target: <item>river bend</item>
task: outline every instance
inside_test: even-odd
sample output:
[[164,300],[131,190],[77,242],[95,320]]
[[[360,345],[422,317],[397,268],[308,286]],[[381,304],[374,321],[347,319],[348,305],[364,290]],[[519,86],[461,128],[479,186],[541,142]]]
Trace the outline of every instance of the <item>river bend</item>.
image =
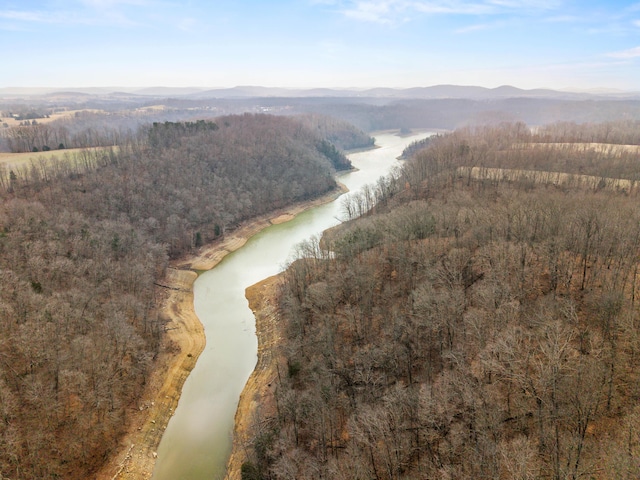
[[[222,479],[230,452],[235,413],[241,392],[257,361],[257,338],[255,332],[255,319],[245,297],[245,288],[283,270],[298,244],[337,224],[343,215],[341,211],[342,197],[334,201],[305,211],[289,222],[270,226],[250,239],[242,248],[224,258],[215,268],[201,275],[194,284],[194,302],[195,312],[204,326],[207,340],[206,346],[184,385],[178,407],[169,423],[161,441],[152,480],[177,480]],[[358,170],[344,174],[338,179],[352,192],[356,192],[365,185],[374,183],[398,164],[397,158],[407,144],[431,135],[426,133],[402,137],[385,133],[376,135],[376,149],[350,154],[349,158]]]

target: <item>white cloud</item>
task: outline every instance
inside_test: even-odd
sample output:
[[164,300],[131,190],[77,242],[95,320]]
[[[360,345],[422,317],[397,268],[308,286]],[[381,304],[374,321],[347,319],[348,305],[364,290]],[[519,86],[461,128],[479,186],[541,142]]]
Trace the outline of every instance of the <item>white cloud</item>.
[[128,9],[152,6],[149,0],[77,0],[74,6],[70,5],[65,8],[46,10],[0,10],[0,19],[4,19],[25,25],[32,24],[86,25],[139,26],[139,22],[132,20]]
[[7,10],[5,11],[0,11],[0,18],[25,22],[51,22],[49,15],[43,12],[35,11],[25,11]]
[[334,7],[345,16],[358,20],[379,23],[397,23],[400,19],[405,20],[413,14],[443,15],[447,14],[466,15],[495,15],[495,14],[553,10],[559,6],[561,2],[557,0],[457,0],[450,1],[440,0],[311,0],[312,4],[330,5]]
[[379,23],[392,23],[395,19],[398,13],[406,9],[406,2],[395,0],[377,0],[371,1],[367,1],[345,2],[351,5],[342,8],[342,13],[346,16],[358,20]]
[[53,15],[47,12],[20,10],[0,10],[0,17],[9,20],[13,20],[18,22],[39,23],[56,23],[57,19],[57,15]]
[[188,32],[195,30],[198,24],[197,20],[193,18],[183,18],[183,19],[179,21],[177,26],[180,30]]
[[496,24],[476,24],[460,28],[454,31],[454,33],[461,34],[471,33],[479,31],[489,30],[490,29],[495,28]]
[[84,23],[84,24],[91,23],[88,18],[81,17],[76,14],[69,14],[61,12],[54,12],[19,10],[0,10],[0,19],[10,20],[14,22],[19,22],[23,24],[33,23],[50,24],[69,24],[73,23],[77,24]]
[[420,1],[418,2],[412,2],[411,7],[417,12],[429,14],[456,14],[469,15],[490,14],[496,8],[485,3],[451,2],[429,1]]
[[510,8],[508,9],[547,10],[554,9],[560,6],[562,2],[554,0],[490,0],[485,3],[499,7]]
[[88,7],[102,9],[109,9],[121,6],[149,6],[150,2],[147,0],[80,0],[79,4],[80,3]]
[[585,19],[581,17],[573,15],[556,15],[558,16],[553,16],[546,18],[546,21],[552,23],[573,23],[584,22]]
[[624,59],[629,59],[636,58],[640,57],[640,46],[621,51],[609,53],[608,56],[613,58]]

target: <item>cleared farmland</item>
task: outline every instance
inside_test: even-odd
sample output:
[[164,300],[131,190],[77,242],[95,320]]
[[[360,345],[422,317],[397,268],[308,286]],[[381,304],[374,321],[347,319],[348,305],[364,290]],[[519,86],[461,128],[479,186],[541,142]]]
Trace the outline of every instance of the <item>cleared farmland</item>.
[[83,154],[88,154],[92,156],[103,151],[108,151],[117,147],[112,146],[110,147],[97,147],[54,150],[35,152],[14,153],[0,152],[0,164],[6,171],[15,170],[20,170],[35,165],[39,166],[56,161],[63,160],[73,161]]

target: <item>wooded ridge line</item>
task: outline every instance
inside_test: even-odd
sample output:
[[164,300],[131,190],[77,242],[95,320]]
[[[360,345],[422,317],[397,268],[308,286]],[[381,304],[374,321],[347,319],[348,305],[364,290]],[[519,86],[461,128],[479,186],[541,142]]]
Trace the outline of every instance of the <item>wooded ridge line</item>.
[[[263,422],[244,470],[246,475],[311,478],[319,472],[328,478],[384,478],[432,476],[509,478],[520,474],[558,478],[588,475],[638,477],[633,461],[637,453],[635,406],[637,238],[636,190],[607,189],[607,180],[638,182],[637,153],[632,148],[585,145],[639,145],[637,122],[631,120],[592,124],[559,123],[531,128],[521,122],[462,128],[414,147],[414,155],[397,175],[379,181],[345,203],[345,216],[354,219],[324,236],[333,254],[310,244],[311,259],[293,263],[282,298],[285,346],[273,354],[282,360],[277,415]],[[189,293],[164,288],[173,261],[232,235],[237,225],[335,190],[334,171],[350,167],[340,149],[370,146],[373,139],[344,122],[317,115],[294,117],[247,114],[181,122],[163,121],[121,131],[84,128],[89,146],[112,145],[18,168],[0,168],[0,419],[0,475],[10,478],[90,478],[117,447],[162,357],[179,348],[168,340],[167,318],[157,310],[169,293]],[[545,172],[600,180],[586,188],[576,182],[554,185],[521,176],[477,178],[490,171]],[[382,109],[377,121],[389,122],[400,106]],[[592,396],[577,398],[577,385],[594,385]],[[89,111],[77,117],[79,123],[106,119]]]
[[9,478],[91,478],[125,433],[161,355],[171,353],[178,345],[166,341],[166,318],[158,310],[166,295],[173,284],[165,279],[171,261],[214,241],[224,239],[236,225],[295,203],[314,199],[337,188],[332,174],[339,168],[349,168],[345,155],[309,126],[321,124],[316,130],[340,135],[342,129],[352,141],[370,143],[370,137],[332,118],[296,119],[263,115],[242,115],[184,123],[170,122],[148,125],[113,149],[95,150],[78,160],[64,159],[15,171],[0,171],[0,339],[0,393],[0,475]]
[[[640,427],[637,401],[639,348],[637,291],[640,226],[637,192],[578,182],[556,183],[536,180],[559,174],[638,181],[637,154],[603,148],[512,148],[535,143],[539,134],[517,123],[457,130],[424,143],[394,176],[353,198],[344,210],[354,219],[326,232],[320,245],[309,244],[286,271],[276,307],[280,341],[269,354],[279,372],[252,417],[258,420],[244,445],[248,454],[241,468],[241,479],[318,478],[346,479],[359,478],[634,478],[639,477]],[[608,127],[585,125],[572,130],[585,137]],[[503,175],[526,170],[541,176]],[[476,172],[496,170],[496,175],[467,175]],[[590,141],[604,143],[600,135]]]

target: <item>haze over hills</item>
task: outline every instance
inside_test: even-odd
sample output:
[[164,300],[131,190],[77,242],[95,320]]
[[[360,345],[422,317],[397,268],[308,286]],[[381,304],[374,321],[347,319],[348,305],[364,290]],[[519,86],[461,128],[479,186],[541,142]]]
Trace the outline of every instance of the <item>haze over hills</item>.
[[[442,128],[452,129],[471,124],[523,122],[529,125],[542,125],[557,122],[603,122],[623,119],[640,121],[640,91],[564,91],[548,89],[523,89],[508,85],[492,88],[478,86],[442,84],[433,86],[402,89],[380,87],[367,89],[345,88],[341,89],[327,88],[301,89],[254,86],[237,86],[232,88],[166,87],[127,88],[119,87],[61,88],[0,88],[0,114],[4,115],[3,124],[9,125],[26,118],[49,123],[72,112],[83,110],[82,119],[70,127],[64,119],[49,128],[73,129],[76,135],[81,130],[135,129],[145,123],[190,120],[245,113],[267,113],[275,115],[319,114],[341,119],[367,132],[397,128],[408,129]],[[0,137],[0,151],[9,149]]]
[[508,85],[493,88],[465,85],[452,85],[447,84],[423,87],[403,88],[378,87],[365,89],[357,88],[321,88],[301,89],[255,86],[239,86],[227,88],[183,87],[91,87],[65,88],[49,87],[12,87],[0,88],[0,96],[5,98],[16,97],[20,98],[37,96],[82,95],[110,96],[123,94],[137,96],[162,97],[177,97],[195,99],[233,99],[267,97],[332,97],[351,98],[364,97],[368,98],[425,99],[457,98],[476,99],[527,98],[579,99],[602,98],[640,98],[640,92],[604,89],[590,90],[556,90],[543,88],[533,89],[523,89]]

